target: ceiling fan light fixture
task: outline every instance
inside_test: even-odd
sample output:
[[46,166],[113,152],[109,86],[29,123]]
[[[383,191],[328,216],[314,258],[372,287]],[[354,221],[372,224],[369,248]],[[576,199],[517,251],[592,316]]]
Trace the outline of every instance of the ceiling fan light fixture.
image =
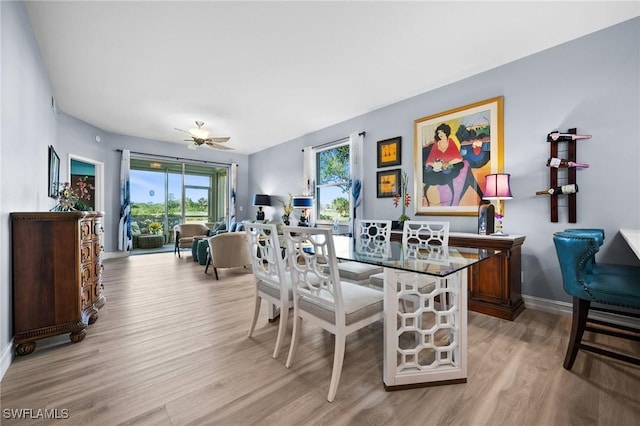
[[209,136],[210,132],[202,127],[205,123],[201,121],[196,121],[197,128],[193,128],[189,129],[189,131],[194,138],[203,139],[207,139]]
[[192,143],[187,147],[190,149],[197,149],[200,145],[205,145],[213,149],[226,150],[233,150],[233,148],[220,145],[229,141],[230,137],[227,136],[209,137],[210,132],[203,128],[204,122],[200,121],[196,121],[197,128],[193,128],[188,130],[184,130],[177,128],[174,129],[186,135],[190,138],[184,140]]

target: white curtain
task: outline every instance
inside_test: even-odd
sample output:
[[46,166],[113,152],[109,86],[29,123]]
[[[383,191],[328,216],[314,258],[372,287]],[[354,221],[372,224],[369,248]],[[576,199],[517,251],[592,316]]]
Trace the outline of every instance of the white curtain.
[[228,224],[228,230],[231,222],[236,221],[236,200],[237,178],[237,173],[238,163],[232,163],[229,170],[229,205]]
[[[304,148],[303,155],[303,187],[302,195],[314,197],[314,209],[317,207],[315,198],[316,194],[316,150],[310,146]],[[315,212],[310,212],[308,219],[309,221],[309,226],[314,227],[315,225]]]
[[350,136],[350,166],[352,182],[351,193],[351,205],[353,209],[351,220],[350,228],[349,232],[353,235],[355,223],[356,219],[363,219],[363,162],[363,152],[364,132],[360,133],[352,133]]
[[118,250],[131,252],[132,242],[130,220],[130,210],[131,206],[130,201],[130,150],[122,150],[120,177],[120,202],[121,206],[118,236]]
[[302,195],[315,197],[316,173],[316,153],[314,147],[308,146],[310,147],[305,147],[303,153],[304,157],[303,170],[303,190]]

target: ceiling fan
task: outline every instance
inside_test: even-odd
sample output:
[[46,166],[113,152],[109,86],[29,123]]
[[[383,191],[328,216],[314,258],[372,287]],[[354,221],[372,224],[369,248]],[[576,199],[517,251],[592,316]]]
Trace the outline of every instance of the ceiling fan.
[[196,121],[197,128],[192,128],[187,131],[176,128],[175,129],[189,136],[192,139],[185,139],[185,141],[193,142],[187,147],[190,149],[195,149],[204,144],[214,149],[227,150],[233,150],[233,148],[227,147],[219,144],[229,141],[231,137],[209,137],[209,131],[203,128],[204,122],[200,121]]

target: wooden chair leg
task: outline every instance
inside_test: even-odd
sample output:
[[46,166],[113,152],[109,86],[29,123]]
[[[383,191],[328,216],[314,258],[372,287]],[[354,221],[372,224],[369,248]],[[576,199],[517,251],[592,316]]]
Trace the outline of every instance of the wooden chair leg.
[[214,267],[214,271],[216,280],[219,280],[218,275],[217,268]]
[[207,273],[208,269],[208,268],[211,264],[211,257],[209,253],[207,253],[207,258],[205,270],[205,274]]
[[570,339],[563,365],[565,369],[570,370],[573,365],[580,347],[582,339],[585,329],[590,305],[590,301],[581,299],[574,296],[573,299],[573,306],[572,327]]

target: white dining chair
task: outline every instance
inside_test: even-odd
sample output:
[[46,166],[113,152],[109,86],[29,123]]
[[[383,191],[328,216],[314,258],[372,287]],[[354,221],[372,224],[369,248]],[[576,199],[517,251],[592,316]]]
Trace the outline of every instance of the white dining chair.
[[[375,257],[384,255],[384,251],[390,246],[391,224],[391,220],[356,220],[355,232],[356,247],[362,255]],[[372,275],[383,273],[383,267],[352,261],[338,262],[339,275],[342,280],[368,286]]]
[[278,357],[286,331],[289,313],[289,309],[292,305],[292,296],[291,279],[287,269],[275,224],[263,224],[246,222],[245,227],[255,282],[255,302],[248,337],[252,337],[260,311],[262,298],[280,309],[280,317],[273,359]]
[[312,323],[335,335],[335,341],[333,367],[327,400],[331,402],[335,399],[343,365],[347,335],[365,327],[383,318],[383,293],[365,286],[341,280],[338,271],[336,255],[331,230],[319,228],[297,227],[284,227],[284,232],[289,269],[292,279],[294,315],[293,335],[286,364],[287,369],[292,366],[301,331],[301,321]]
[[[449,229],[450,223],[442,221],[410,221],[404,221],[402,240],[403,259],[408,261],[413,260],[428,260],[435,263],[439,263],[446,262],[448,252],[449,238]],[[417,287],[421,293],[431,293],[435,288],[436,280],[428,275],[419,274],[415,278],[417,281]],[[382,289],[384,285],[384,273],[371,275],[369,283],[370,287]],[[406,312],[407,308],[404,298],[401,302],[402,310]],[[446,308],[446,300],[441,300],[442,309]],[[413,300],[414,305],[417,302]]]

